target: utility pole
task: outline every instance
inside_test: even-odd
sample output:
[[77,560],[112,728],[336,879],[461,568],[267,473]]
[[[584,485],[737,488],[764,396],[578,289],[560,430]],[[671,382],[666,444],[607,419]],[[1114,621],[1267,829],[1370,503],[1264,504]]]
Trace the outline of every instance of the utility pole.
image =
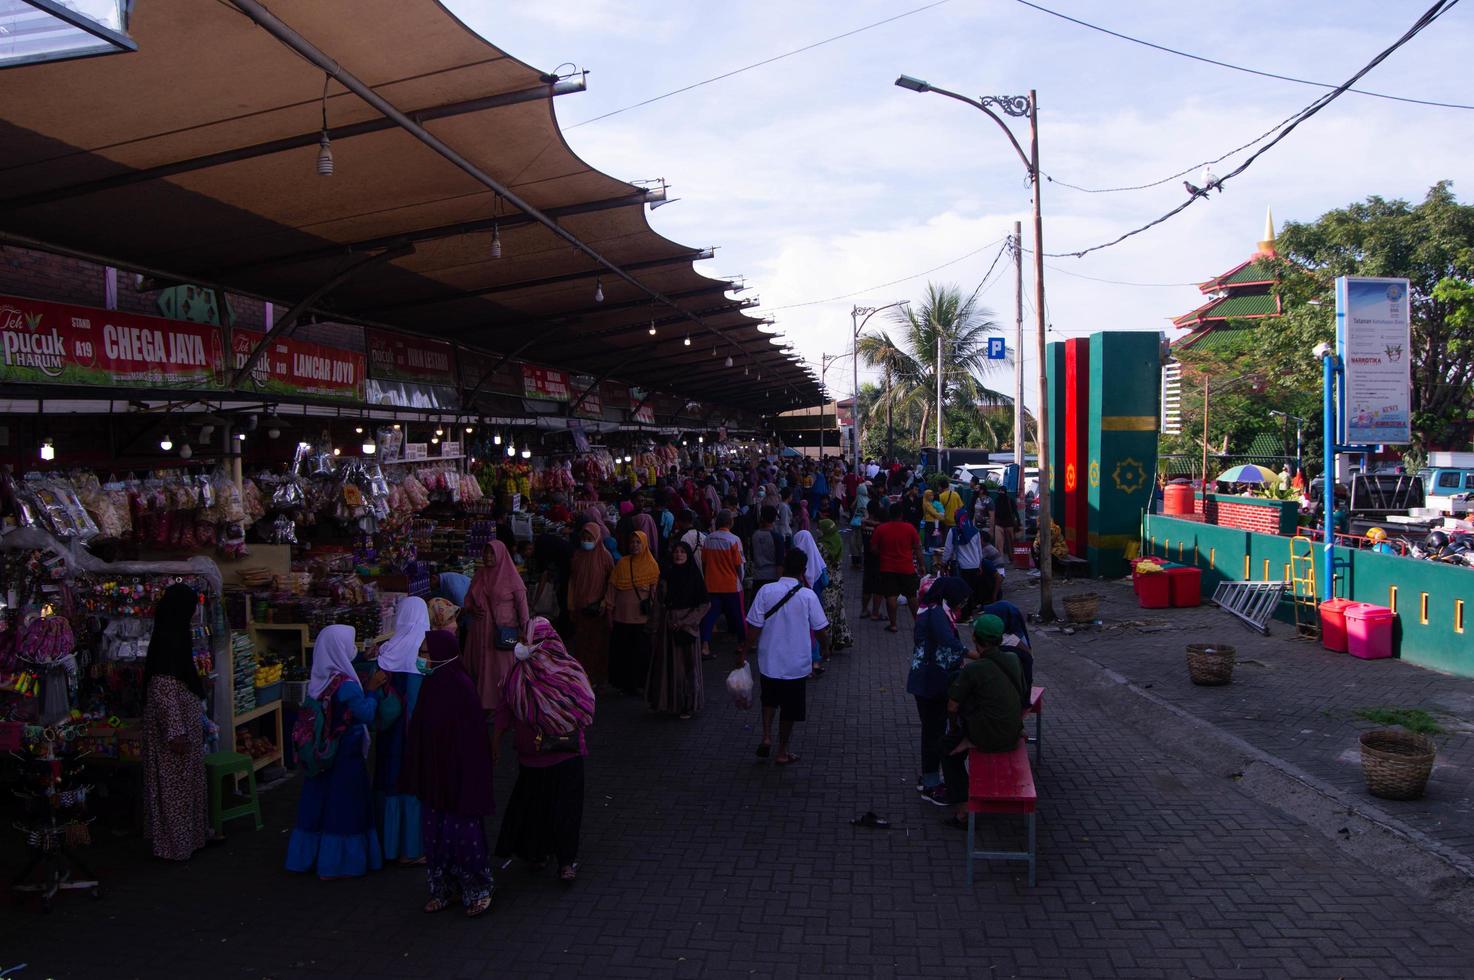
[[891,367],[888,361],[885,370],[885,383],[887,395],[886,420],[887,428],[887,457],[893,462],[895,457],[894,448],[893,407],[889,395],[891,388]]
[[1056,619],[1052,604],[1052,540],[1051,505],[1048,474],[1049,466],[1049,408],[1047,398],[1046,361],[1046,330],[1042,226],[1041,177],[1039,159],[1036,91],[1031,89],[1028,96],[1028,112],[1030,127],[1030,145],[1029,166],[1033,187],[1033,213],[1035,252],[1038,384],[1039,403],[1037,411],[1038,428],[1037,443],[1040,466],[1038,541],[1040,545],[1040,619],[1047,622]]
[[1015,221],[1012,241],[1016,270],[1016,303],[1014,424],[1013,428],[1014,450],[1014,461],[1018,475],[1015,502],[1015,509],[1019,517],[1019,527],[1026,527],[1025,429],[1024,418],[1023,309],[1022,235],[1021,222]]
[[860,308],[854,305],[851,312],[852,326],[852,413],[853,463],[854,472],[860,473],[861,447],[861,424],[858,382],[858,332],[857,318]]
[[935,468],[939,474],[942,470],[943,422],[942,418],[943,404],[943,337],[941,324],[933,320],[933,324],[937,334],[936,373],[936,451]]

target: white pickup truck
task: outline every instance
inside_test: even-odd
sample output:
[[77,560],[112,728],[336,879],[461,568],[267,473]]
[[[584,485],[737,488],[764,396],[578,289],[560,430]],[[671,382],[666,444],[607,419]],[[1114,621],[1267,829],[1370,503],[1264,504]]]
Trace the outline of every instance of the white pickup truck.
[[1419,472],[1424,484],[1426,509],[1445,516],[1464,517],[1474,511],[1474,452],[1439,452],[1430,452],[1427,466]]

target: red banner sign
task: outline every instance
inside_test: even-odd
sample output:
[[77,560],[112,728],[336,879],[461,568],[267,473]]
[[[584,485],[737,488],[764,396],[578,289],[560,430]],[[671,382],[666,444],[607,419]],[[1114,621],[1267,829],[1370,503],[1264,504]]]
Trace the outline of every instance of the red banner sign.
[[577,415],[594,419],[601,419],[603,414],[603,404],[599,382],[595,377],[584,375],[571,375],[571,398],[583,398],[573,413]]
[[524,398],[567,402],[570,398],[570,385],[568,373],[559,370],[543,368],[522,364],[523,394]]
[[629,392],[629,406],[632,421],[650,424],[654,424],[655,416],[653,401],[654,396],[642,388],[630,387]]
[[[357,352],[287,338],[272,340],[254,366],[247,382],[257,390],[288,395],[306,395],[362,402],[365,397],[365,356]],[[265,335],[259,332],[237,329],[232,332],[233,368],[241,366]]]
[[224,366],[223,341],[219,327],[37,300],[0,296],[0,382],[139,387],[218,388]]
[[413,382],[441,385],[454,385],[452,346],[445,342],[370,329],[366,331],[370,371],[373,377],[380,380]]

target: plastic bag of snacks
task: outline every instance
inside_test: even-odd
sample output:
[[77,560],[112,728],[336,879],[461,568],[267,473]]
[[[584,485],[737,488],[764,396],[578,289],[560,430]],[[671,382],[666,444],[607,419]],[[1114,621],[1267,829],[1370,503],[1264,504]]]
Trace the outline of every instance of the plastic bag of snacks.
[[75,647],[75,640],[69,621],[63,616],[53,615],[35,618],[25,628],[17,647],[17,653],[22,659],[37,663],[49,663],[58,661],[72,653]]

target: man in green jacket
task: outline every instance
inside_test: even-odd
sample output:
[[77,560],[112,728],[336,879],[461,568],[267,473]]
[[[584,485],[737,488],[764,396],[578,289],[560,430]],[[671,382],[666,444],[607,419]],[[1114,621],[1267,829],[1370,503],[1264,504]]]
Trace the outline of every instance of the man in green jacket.
[[1001,646],[1004,630],[1002,618],[985,613],[973,621],[974,648],[967,655],[967,660],[948,692],[948,730],[941,740],[942,765],[949,801],[963,808],[950,822],[965,821],[968,780],[965,764],[968,749],[974,748],[984,752],[1011,752],[1023,735],[1022,711],[1028,697],[1018,656]]

